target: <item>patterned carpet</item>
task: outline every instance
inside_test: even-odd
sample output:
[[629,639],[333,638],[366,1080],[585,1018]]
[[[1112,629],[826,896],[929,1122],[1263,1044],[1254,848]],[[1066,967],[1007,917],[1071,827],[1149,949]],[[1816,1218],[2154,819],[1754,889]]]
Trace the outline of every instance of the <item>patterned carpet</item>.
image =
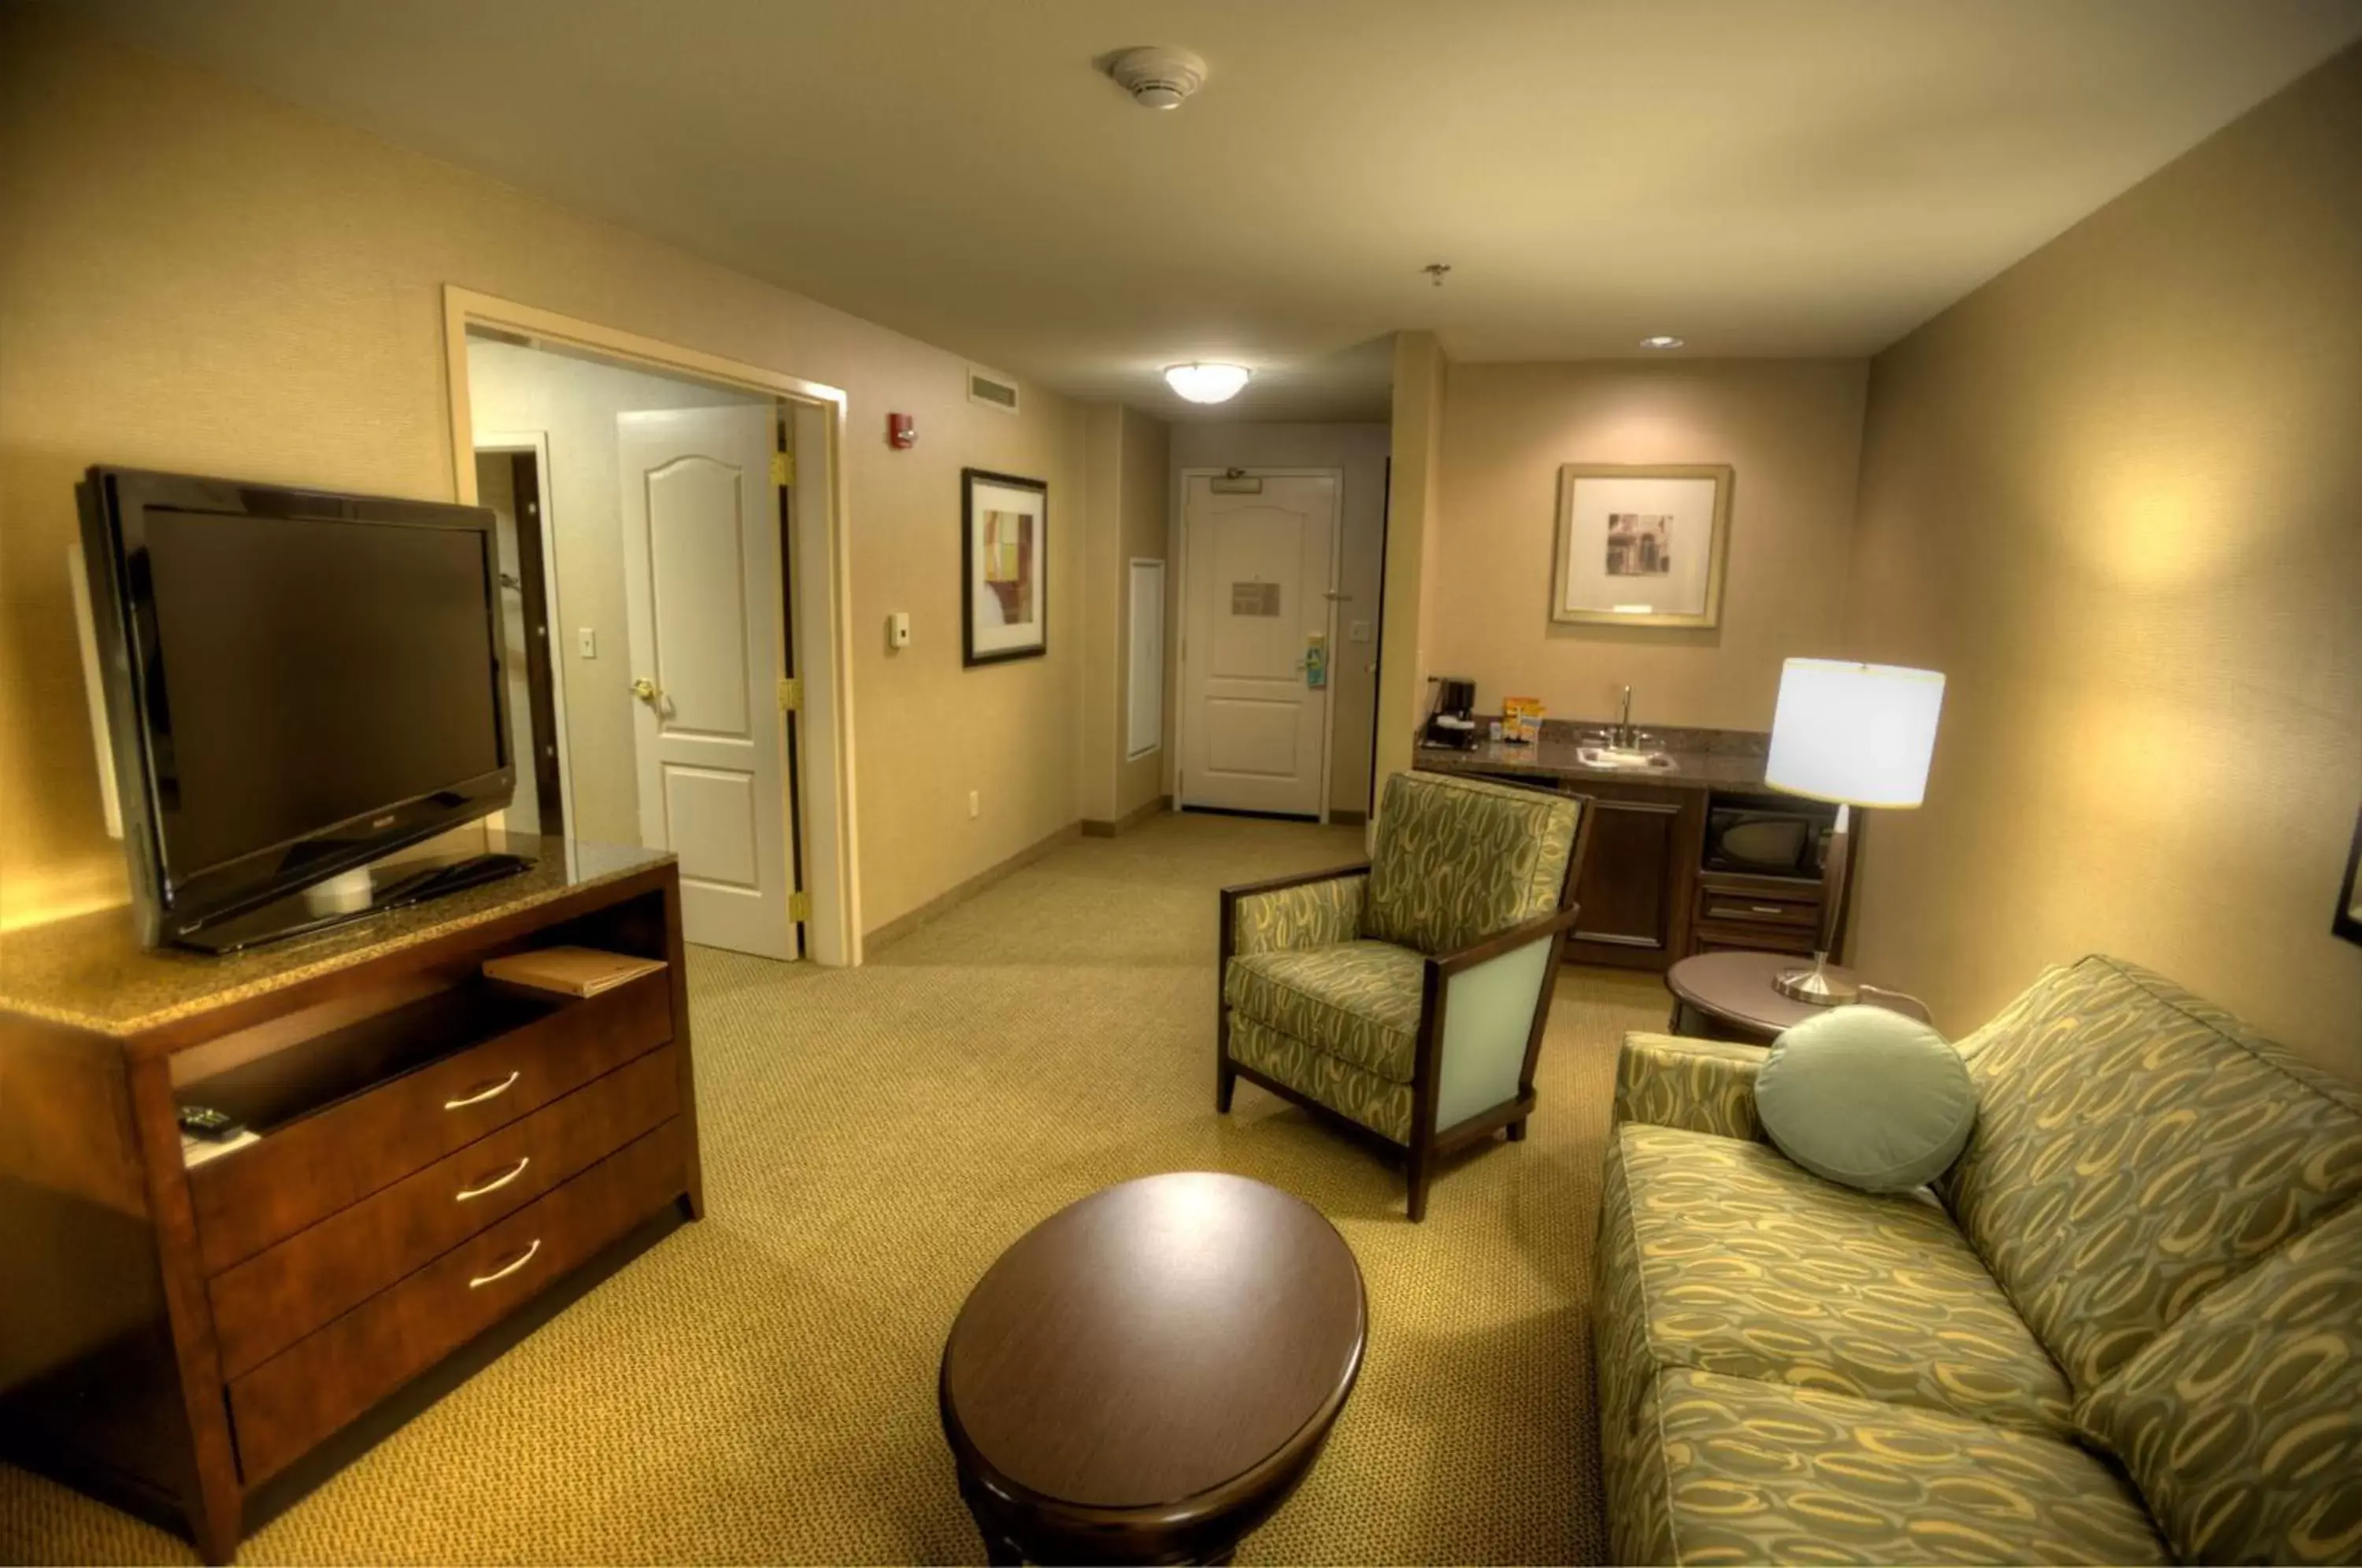
[[[1654,977],[1577,969],[1559,988],[1529,1142],[1487,1147],[1444,1168],[1424,1225],[1407,1223],[1397,1172],[1247,1084],[1230,1119],[1211,1111],[1216,887],[1359,857],[1359,831],[1191,816],[1064,848],[844,973],[697,950],[690,966],[710,1216],[666,1241],[250,1539],[242,1562],[977,1562],[982,1551],[956,1496],[933,1397],[942,1339],[966,1292],[1004,1246],[1066,1201],[1133,1176],[1191,1166],[1242,1172],[1304,1196],[1337,1222],[1364,1270],[1372,1310],[1366,1368],[1319,1465],[1294,1500],[1242,1549],[1243,1562],[1599,1562],[1605,1551],[1590,1375],[1591,1250],[1615,1048],[1623,1029],[1661,1026],[1666,1003]],[[0,1562],[193,1562],[185,1543],[26,1474],[0,1466]]]

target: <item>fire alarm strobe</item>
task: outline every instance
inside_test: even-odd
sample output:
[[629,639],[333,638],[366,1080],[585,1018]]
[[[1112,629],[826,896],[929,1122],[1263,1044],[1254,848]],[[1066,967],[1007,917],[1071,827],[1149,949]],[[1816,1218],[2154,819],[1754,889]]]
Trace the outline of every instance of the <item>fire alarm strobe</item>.
[[908,449],[916,443],[914,417],[907,414],[889,413],[887,416],[887,438],[890,447],[897,449]]

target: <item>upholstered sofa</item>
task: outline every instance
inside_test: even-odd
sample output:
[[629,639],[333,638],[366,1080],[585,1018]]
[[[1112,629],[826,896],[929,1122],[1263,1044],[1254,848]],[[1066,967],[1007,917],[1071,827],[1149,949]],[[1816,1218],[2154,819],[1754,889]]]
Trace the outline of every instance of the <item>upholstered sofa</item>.
[[2097,956],[2049,973],[1959,1045],[1979,1096],[1969,1147],[1930,1190],[1878,1198],[1807,1175],[1761,1137],[1750,1086],[1765,1053],[1756,1048],[1639,1034],[1624,1043],[1600,1224],[1597,1386],[1614,1560],[1624,1562],[2353,1562],[2362,1558],[2362,1098],[2197,998],[2132,965]]

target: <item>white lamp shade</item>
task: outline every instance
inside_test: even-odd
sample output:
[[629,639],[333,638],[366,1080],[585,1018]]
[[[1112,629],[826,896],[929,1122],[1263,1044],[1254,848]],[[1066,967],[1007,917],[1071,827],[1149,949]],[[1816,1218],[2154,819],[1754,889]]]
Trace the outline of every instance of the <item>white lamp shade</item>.
[[1197,362],[1165,367],[1164,374],[1171,388],[1184,399],[1199,403],[1218,403],[1228,400],[1242,391],[1251,378],[1253,372],[1245,367],[1229,363]]
[[1767,783],[1784,791],[1853,807],[1916,808],[1924,799],[1945,683],[1942,674],[1907,668],[1792,657],[1783,666],[1765,775]]

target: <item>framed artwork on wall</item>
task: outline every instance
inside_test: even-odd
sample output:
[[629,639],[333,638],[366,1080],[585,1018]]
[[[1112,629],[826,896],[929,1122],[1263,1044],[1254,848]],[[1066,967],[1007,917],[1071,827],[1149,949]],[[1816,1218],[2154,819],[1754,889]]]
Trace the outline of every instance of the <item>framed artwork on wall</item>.
[[1724,582],[1733,469],[1727,465],[1626,465],[1565,464],[1560,469],[1557,538],[1551,590],[1551,620],[1560,624],[1705,628],[1718,626]]
[[2362,820],[2357,820],[2355,838],[2347,860],[2345,878],[2332,927],[2333,934],[2362,944]]
[[964,664],[970,667],[1043,656],[1046,652],[1047,485],[1042,481],[975,469],[962,469]]

